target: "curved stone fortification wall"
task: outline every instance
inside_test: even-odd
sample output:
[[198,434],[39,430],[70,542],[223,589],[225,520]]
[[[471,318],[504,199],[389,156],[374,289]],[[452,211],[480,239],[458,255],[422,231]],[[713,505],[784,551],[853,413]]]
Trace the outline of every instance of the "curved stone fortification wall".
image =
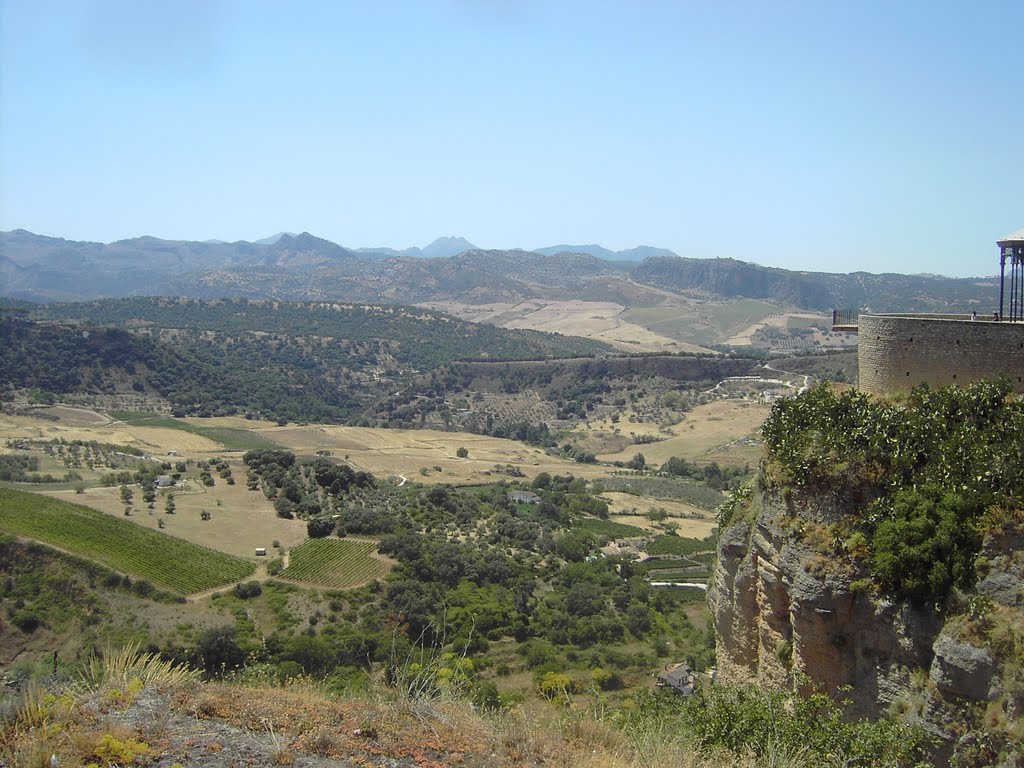
[[961,385],[1002,375],[1008,377],[1017,392],[1024,392],[1024,324],[979,319],[973,322],[961,315],[905,315],[861,314],[859,318],[858,360],[860,389],[872,394],[885,394],[906,391],[923,382],[935,386],[953,384]]

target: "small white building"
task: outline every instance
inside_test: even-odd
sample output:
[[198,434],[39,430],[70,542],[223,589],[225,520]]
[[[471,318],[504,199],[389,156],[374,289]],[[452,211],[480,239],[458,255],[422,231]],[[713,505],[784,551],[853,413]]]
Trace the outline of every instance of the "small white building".
[[542,498],[536,493],[529,491],[511,491],[507,493],[507,497],[514,503],[519,504],[528,504],[532,505],[539,504]]

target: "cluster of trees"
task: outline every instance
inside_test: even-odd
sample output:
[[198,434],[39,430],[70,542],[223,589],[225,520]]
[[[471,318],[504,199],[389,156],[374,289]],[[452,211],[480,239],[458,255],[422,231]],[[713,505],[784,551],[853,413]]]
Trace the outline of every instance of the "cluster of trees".
[[293,355],[291,348],[257,336],[230,339],[191,331],[177,332],[170,341],[117,329],[62,325],[0,318],[0,391],[36,388],[51,393],[115,393],[124,390],[124,381],[131,381],[132,393],[153,393],[166,399],[178,415],[210,416],[249,413],[307,421],[338,421],[358,411],[362,404],[348,385],[326,376],[314,361]]
[[0,481],[15,482],[27,482],[31,479],[28,473],[38,472],[39,462],[37,457],[14,454],[0,454]]
[[698,465],[679,457],[671,457],[659,467],[659,471],[674,477],[682,477],[689,478],[703,482],[709,487],[715,490],[725,490],[736,488],[750,473],[750,467],[721,467],[717,462],[713,461],[705,465]]
[[[584,340],[469,323],[422,309],[244,301],[202,301],[147,298],[131,298],[33,308],[33,314],[49,319],[42,323],[11,315],[0,316],[0,392],[32,388],[50,398],[63,393],[116,393],[130,385],[133,392],[157,394],[169,401],[178,415],[214,416],[246,413],[298,421],[338,422],[354,419],[391,386],[379,379],[382,370],[391,381],[412,370],[430,370],[459,359],[496,355],[512,358],[532,358],[559,355],[570,356],[603,347]],[[147,323],[146,331],[137,330],[139,319]]]
[[272,501],[278,516],[290,519],[297,516],[311,521],[310,534],[318,537],[329,534],[335,524],[316,520],[322,515],[341,512],[341,501],[353,488],[364,489],[372,488],[376,482],[370,473],[355,471],[346,464],[337,464],[321,456],[308,461],[297,461],[294,452],[274,449],[247,452],[242,458],[247,467],[247,483],[250,490],[261,489],[266,497]]
[[850,717],[843,702],[836,702],[822,693],[803,695],[751,685],[718,684],[700,689],[698,695],[686,700],[667,691],[641,694],[636,699],[625,728],[638,741],[653,733],[668,732],[688,739],[701,754],[717,757],[723,764],[741,763],[754,758],[757,765],[868,765],[913,768],[929,764],[933,740],[923,728],[903,723],[889,715],[872,720]]
[[1013,398],[1009,381],[976,383],[966,388],[914,388],[904,404],[889,403],[850,389],[838,396],[827,386],[818,386],[798,397],[777,402],[762,429],[768,454],[763,469],[766,484],[814,494],[824,492],[847,497],[855,509],[848,525],[856,530],[847,548],[854,553],[863,548],[873,576],[885,590],[919,603],[942,601],[953,587],[970,588],[976,578],[975,563],[984,533],[1004,516],[1020,514],[1024,489],[1024,402]]
[[230,299],[214,301],[139,297],[80,303],[50,305],[35,308],[36,312],[58,319],[124,326],[141,318],[157,328],[192,329],[235,337],[270,332],[287,339],[323,339],[333,345],[346,344],[364,364],[379,363],[383,352],[402,365],[428,370],[452,361],[471,358],[537,359],[547,357],[567,357],[607,350],[606,345],[578,338],[528,331],[510,331],[494,326],[463,321],[436,311],[409,307]]
[[[193,647],[172,651],[215,674],[255,660],[273,664],[281,674],[345,675],[381,663],[395,681],[404,673],[394,666],[416,656],[425,669],[441,664],[444,653],[472,661],[461,673],[476,691],[475,669],[487,667],[482,659],[493,642],[510,637],[540,649],[526,662],[539,681],[548,672],[563,672],[569,656],[589,674],[592,667],[642,665],[645,669],[656,667],[668,637],[700,668],[712,663],[708,635],[690,625],[677,594],[654,590],[627,566],[602,558],[590,560],[597,544],[592,536],[574,529],[573,522],[591,514],[607,514],[607,507],[589,491],[583,479],[541,473],[531,487],[541,498],[541,503],[514,505],[505,484],[469,489],[439,485],[428,488],[371,484],[360,486],[355,472],[326,462],[302,463],[287,451],[253,451],[244,458],[254,480],[282,494],[291,483],[336,491],[345,502],[331,509],[338,517],[336,530],[379,535],[379,551],[398,562],[385,584],[372,584],[331,600],[331,613],[295,635],[286,633],[293,619],[281,619],[279,634],[265,641],[239,610],[236,627],[202,636]],[[292,587],[271,583],[263,585],[263,598],[285,606],[278,592]],[[244,584],[230,597],[246,601],[258,597]],[[626,655],[615,649],[624,644],[649,650]],[[329,520],[316,535],[330,535]],[[326,516],[311,517],[310,525]]]

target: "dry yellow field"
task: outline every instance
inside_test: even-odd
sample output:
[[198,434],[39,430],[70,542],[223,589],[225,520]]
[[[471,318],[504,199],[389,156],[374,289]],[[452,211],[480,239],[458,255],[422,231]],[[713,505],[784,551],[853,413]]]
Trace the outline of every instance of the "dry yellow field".
[[614,491],[607,491],[601,494],[601,498],[608,502],[610,514],[623,514],[627,513],[642,515],[654,509],[663,509],[671,518],[704,518],[713,519],[713,514],[700,508],[684,502],[675,500],[662,500],[639,496],[627,493]]
[[[671,518],[670,522],[677,524],[676,534],[681,537],[703,539],[710,535],[716,524],[714,518]],[[659,524],[652,522],[641,516],[629,515],[612,515],[608,518],[614,522],[635,526],[656,535],[665,533],[664,528]]]
[[198,435],[170,428],[133,426],[107,420],[100,424],[85,425],[75,418],[53,422],[22,416],[0,415],[0,438],[23,438],[37,440],[50,440],[54,439],[95,441],[131,446],[150,454],[164,456],[172,450],[182,455],[210,454],[224,451],[220,444]]
[[509,329],[537,330],[594,339],[628,352],[714,352],[700,346],[668,337],[624,319],[625,306],[614,302],[583,301],[579,300],[555,301],[535,299],[514,304],[506,303],[472,305],[455,302],[435,302],[422,305],[448,313],[473,322],[485,322]]
[[178,420],[198,427],[213,428],[230,428],[256,431],[277,427],[276,422],[256,419],[247,419],[241,416],[223,416],[219,417],[183,417]]
[[[269,551],[275,539],[285,548],[293,547],[307,538],[305,521],[280,519],[262,492],[245,490],[245,467],[239,463],[231,463],[237,485],[229,486],[220,478],[216,478],[216,485],[211,489],[193,481],[173,490],[176,512],[169,516],[164,510],[166,491],[158,493],[153,514],[149,514],[138,486],[132,486],[134,506],[130,521],[148,528],[158,529],[158,520],[164,520],[165,526],[162,532],[204,546],[247,558],[254,558],[255,547],[266,547]],[[86,488],[85,493],[77,494],[72,491],[51,491],[46,493],[77,504],[82,504],[115,516],[123,516],[124,506],[119,499],[119,487]],[[201,520],[201,510],[211,512],[211,520]]]
[[75,407],[58,405],[46,409],[46,412],[60,419],[60,421],[71,425],[84,426],[90,426],[107,424],[111,420],[106,415],[93,410]]
[[613,422],[609,416],[589,420],[585,429],[589,432],[609,432],[627,436],[652,436],[665,437],[679,434],[680,428],[680,422],[670,426],[666,426],[648,421],[644,421],[633,410],[624,410],[621,414],[618,422]]
[[[309,454],[319,450],[330,450],[334,456],[345,458],[353,467],[381,476],[403,476],[413,482],[482,483],[502,478],[494,473],[495,465],[514,464],[530,479],[540,472],[596,477],[605,473],[603,468],[549,456],[541,449],[510,440],[466,433],[425,430],[401,430],[324,425],[310,425],[260,430],[260,434],[296,452]],[[456,451],[461,447],[467,448],[468,456],[463,459],[456,457]],[[420,475],[420,468],[427,468],[430,474]],[[434,466],[441,466],[441,472],[433,471]]]
[[770,406],[751,400],[723,400],[699,406],[687,413],[684,420],[671,428],[677,435],[662,441],[643,445],[632,445],[617,453],[601,455],[599,459],[605,461],[628,461],[638,452],[643,454],[648,463],[660,464],[673,456],[694,460],[721,460],[721,448],[757,432],[770,410]]

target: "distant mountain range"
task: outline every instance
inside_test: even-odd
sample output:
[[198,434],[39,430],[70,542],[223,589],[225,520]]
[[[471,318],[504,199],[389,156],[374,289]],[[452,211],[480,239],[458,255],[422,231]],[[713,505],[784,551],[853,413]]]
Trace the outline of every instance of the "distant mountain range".
[[470,250],[476,250],[477,247],[462,237],[441,237],[421,249],[415,246],[401,250],[401,251],[385,247],[370,248],[364,247],[356,250],[361,253],[374,254],[383,254],[394,257],[403,256],[427,258],[441,258],[455,255]]
[[619,251],[612,251],[596,244],[589,245],[559,245],[536,249],[533,251],[547,256],[551,256],[561,253],[586,253],[608,261],[642,261],[647,258],[654,257],[678,257],[675,253],[667,249],[657,248],[649,246],[639,246],[631,249]]
[[310,234],[281,233],[257,242],[177,241],[140,237],[107,244],[72,241],[17,230],[0,233],[0,295],[32,301],[53,302],[136,295],[169,295],[199,298],[271,298],[283,300],[326,300],[398,304],[452,301],[475,304],[544,299],[622,300],[618,297],[673,294],[695,298],[758,299],[788,307],[815,310],[869,307],[876,311],[990,311],[998,296],[998,278],[956,279],[925,275],[834,274],[776,269],[730,259],[683,259],[666,250],[646,246],[615,252],[597,245],[560,245],[535,250],[480,250],[461,237],[442,237],[422,249],[348,248]]

